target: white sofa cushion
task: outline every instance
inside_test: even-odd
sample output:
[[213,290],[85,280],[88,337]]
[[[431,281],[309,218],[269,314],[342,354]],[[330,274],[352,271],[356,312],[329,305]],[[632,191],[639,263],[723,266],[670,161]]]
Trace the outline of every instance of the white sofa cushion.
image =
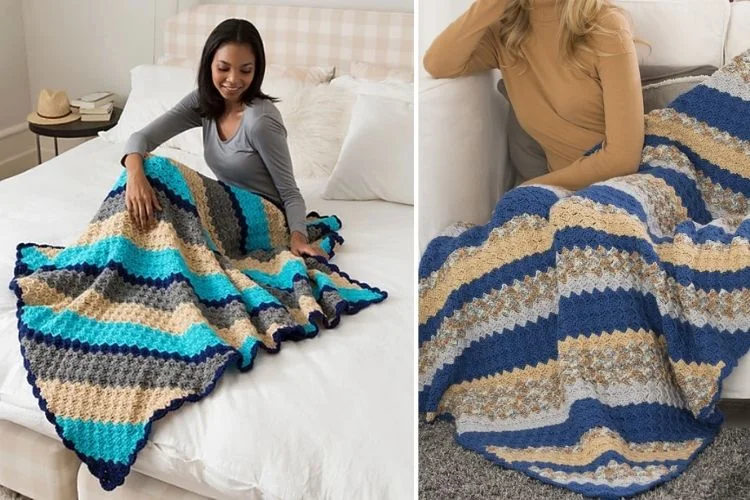
[[727,62],[734,57],[750,48],[750,1],[746,0],[736,1],[731,5],[731,14],[725,50],[725,57]]
[[726,0],[615,0],[615,4],[625,9],[632,18],[635,36],[649,42],[651,49],[638,43],[638,49],[641,65],[658,65],[680,67],[707,65],[719,67],[723,64],[725,42],[730,15],[730,3]]

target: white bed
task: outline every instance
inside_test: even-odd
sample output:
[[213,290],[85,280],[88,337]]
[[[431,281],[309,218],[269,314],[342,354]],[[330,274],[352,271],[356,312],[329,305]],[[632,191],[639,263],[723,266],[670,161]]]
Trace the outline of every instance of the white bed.
[[[250,373],[227,370],[212,394],[200,402],[188,404],[157,421],[125,484],[111,493],[104,492],[83,465],[76,478],[69,473],[77,458],[60,452],[63,446],[32,395],[18,347],[15,295],[6,287],[13,274],[16,244],[23,241],[65,246],[73,242],[91,218],[122,169],[119,164],[124,145],[97,137],[20,175],[0,181],[0,385],[0,443],[13,443],[12,451],[0,449],[0,483],[33,497],[54,499],[140,498],[341,498],[412,498],[414,479],[414,309],[413,206],[380,201],[330,201],[322,199],[326,178],[297,178],[309,210],[337,214],[342,220],[345,243],[332,261],[354,278],[390,292],[387,300],[343,319],[338,327],[305,342],[286,342],[276,356],[261,351]],[[159,61],[194,60],[208,31],[222,19],[236,17],[252,19],[264,35],[270,63],[294,66],[336,66],[339,74],[346,74],[354,60],[403,69],[412,62],[412,14],[277,6],[204,5],[180,13],[167,23],[164,35],[165,54]],[[199,154],[162,146],[153,153],[170,156],[207,175],[212,174]],[[44,489],[45,482],[65,486]]]
[[[323,213],[337,213],[343,220],[344,243],[333,261],[353,277],[389,291],[389,299],[342,320],[340,326],[306,342],[285,342],[279,355],[260,354],[251,372],[227,371],[213,393],[201,402],[186,405],[156,423],[147,445],[141,452],[133,470],[212,498],[405,498],[411,496],[413,476],[413,214],[413,207],[380,201],[364,202],[327,201],[320,198],[322,180],[299,180],[308,207]],[[20,175],[0,183],[0,275],[6,285],[12,275],[16,242],[22,241],[44,242],[56,245],[69,245],[84,227],[119,174],[122,146],[96,138]],[[0,294],[0,418],[58,439],[39,409],[28,384],[18,348],[15,296],[6,286]],[[208,169],[201,157],[161,147],[154,153],[170,155],[205,173]]]

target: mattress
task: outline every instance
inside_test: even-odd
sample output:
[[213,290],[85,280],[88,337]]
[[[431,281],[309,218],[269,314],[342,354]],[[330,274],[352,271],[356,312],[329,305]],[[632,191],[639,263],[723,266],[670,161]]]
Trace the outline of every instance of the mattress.
[[[309,210],[336,214],[342,219],[344,243],[333,261],[354,278],[390,292],[387,301],[343,318],[339,326],[307,341],[285,343],[278,354],[260,353],[251,372],[242,374],[233,368],[225,373],[215,390],[201,402],[187,404],[156,422],[147,446],[141,451],[133,469],[146,475],[212,498],[411,498],[413,493],[414,391],[414,318],[413,207],[390,203],[329,201],[321,198],[325,181],[298,180]],[[14,295],[7,288],[15,261],[15,246],[20,240],[66,246],[74,241],[96,210],[121,170],[118,162],[123,146],[95,138],[18,176],[0,182],[0,369],[0,418],[56,438],[52,425],[44,418],[26,380],[18,345]],[[205,174],[211,174],[201,157],[161,147],[155,153],[174,157]]]

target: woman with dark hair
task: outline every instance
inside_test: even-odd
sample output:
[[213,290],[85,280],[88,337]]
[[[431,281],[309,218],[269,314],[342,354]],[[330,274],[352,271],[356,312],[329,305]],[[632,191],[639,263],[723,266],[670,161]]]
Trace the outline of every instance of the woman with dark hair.
[[228,19],[219,24],[210,34],[203,48],[198,75],[198,87],[162,116],[131,136],[127,142],[121,163],[127,170],[126,206],[137,227],[143,231],[155,223],[155,210],[162,210],[143,169],[144,155],[172,137],[190,128],[201,126],[203,130],[204,156],[208,165],[220,181],[251,191],[284,208],[289,229],[291,251],[296,255],[326,255],[308,242],[305,221],[306,212],[305,203],[295,182],[285,129],[280,112],[274,104],[277,100],[261,91],[266,65],[264,46],[259,32],[252,23],[241,19]]

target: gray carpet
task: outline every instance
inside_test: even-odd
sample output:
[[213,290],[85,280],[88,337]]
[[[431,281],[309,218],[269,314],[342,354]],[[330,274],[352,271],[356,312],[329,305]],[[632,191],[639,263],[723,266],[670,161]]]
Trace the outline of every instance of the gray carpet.
[[[420,416],[419,431],[419,498],[424,500],[441,499],[512,499],[525,500],[542,499],[549,500],[586,498],[570,491],[542,483],[521,473],[501,468],[475,453],[465,449],[455,443],[453,423],[440,421],[428,424]],[[683,500],[743,500],[750,499],[750,428],[725,427],[711,446],[704,450],[682,475],[674,480],[636,497],[640,500]]]
[[4,487],[0,485],[0,500],[31,500],[26,497]]

